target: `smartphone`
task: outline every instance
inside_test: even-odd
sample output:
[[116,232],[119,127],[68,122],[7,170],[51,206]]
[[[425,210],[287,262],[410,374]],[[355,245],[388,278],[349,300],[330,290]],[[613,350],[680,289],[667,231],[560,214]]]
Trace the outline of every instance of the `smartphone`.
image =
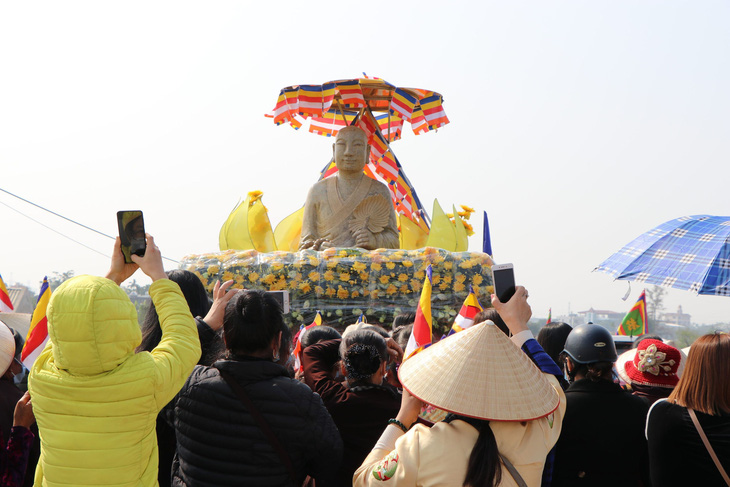
[[290,312],[290,296],[288,290],[278,290],[274,291],[266,291],[266,293],[274,297],[281,307],[282,313],[286,314]]
[[508,301],[514,295],[516,288],[513,267],[512,263],[505,264],[493,265],[491,269],[492,271],[493,281],[495,293],[501,302],[504,303]]
[[133,211],[118,211],[117,216],[118,226],[121,243],[122,253],[124,253],[125,263],[132,263],[131,255],[144,256],[146,249],[146,242],[143,215],[142,211],[135,210]]

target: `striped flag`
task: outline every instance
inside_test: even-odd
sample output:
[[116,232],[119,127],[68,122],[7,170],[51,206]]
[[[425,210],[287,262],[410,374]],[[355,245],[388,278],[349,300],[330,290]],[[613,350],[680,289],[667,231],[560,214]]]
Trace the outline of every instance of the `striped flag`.
[[372,146],[372,140],[373,136],[377,131],[378,127],[377,123],[373,119],[368,113],[365,113],[357,119],[353,124],[362,129],[366,134],[369,142]]
[[391,114],[396,115],[410,122],[412,113],[415,106],[418,101],[417,98],[409,94],[400,88],[396,88],[391,100],[390,111]]
[[371,162],[377,163],[383,156],[389,148],[387,143],[382,135],[378,131],[372,137],[370,154],[370,158]]
[[643,290],[637,301],[623,319],[617,331],[617,335],[632,336],[639,336],[648,333],[647,323],[646,306],[645,290]]
[[430,130],[422,109],[419,105],[419,107],[415,108],[411,118],[411,127],[415,135],[419,135],[427,132]]
[[305,118],[312,116],[320,115],[323,111],[323,87],[320,85],[301,85],[298,92],[299,112],[300,115]]
[[33,363],[43,350],[48,340],[47,318],[46,314],[51,295],[51,290],[46,276],[44,277],[37,303],[32,315],[31,322],[24,346],[21,353],[21,361],[27,369],[31,369]]
[[419,301],[413,326],[413,330],[404,352],[404,360],[421,351],[432,342],[432,326],[431,303],[432,279],[432,268],[430,263],[426,271],[426,276]]
[[334,100],[335,92],[335,82],[330,82],[322,85],[322,96],[323,102],[322,111],[327,112],[330,108]]
[[280,125],[291,120],[291,119],[298,111],[298,107],[297,88],[287,88],[282,90],[281,90],[275,107],[273,113],[274,122],[276,125]]
[[386,114],[376,115],[375,117],[381,132],[386,140],[390,142],[401,139],[403,120],[402,118],[392,115]]
[[443,126],[449,123],[442,105],[442,97],[439,95],[433,95],[423,99],[420,103],[429,129],[433,130]]
[[0,274],[0,312],[13,312],[14,308],[8,292],[6,287]]
[[389,149],[378,162],[376,172],[384,178],[389,181],[397,180],[399,171],[399,168],[392,153]]
[[349,81],[337,82],[336,87],[337,92],[340,94],[341,102],[345,108],[362,108],[366,106],[365,102],[359,82],[359,80],[353,80]]
[[317,313],[312,323],[307,326],[301,325],[299,330],[294,339],[295,344],[294,347],[294,370],[302,372],[303,368],[301,360],[303,349],[302,350],[301,342],[304,336],[309,329],[315,326],[320,326],[322,323],[322,319],[321,314],[318,310]]
[[546,325],[551,323],[552,322],[551,319],[551,308],[549,308],[549,311],[546,323]]
[[454,334],[470,327],[474,324],[474,318],[476,314],[483,310],[472,287],[470,285],[469,293],[455,319],[451,329],[448,335]]

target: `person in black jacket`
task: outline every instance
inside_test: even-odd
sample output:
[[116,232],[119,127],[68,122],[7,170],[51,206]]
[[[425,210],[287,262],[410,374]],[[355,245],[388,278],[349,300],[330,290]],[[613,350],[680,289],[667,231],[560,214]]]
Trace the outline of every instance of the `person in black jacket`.
[[[197,366],[178,395],[166,408],[166,417],[174,426],[178,444],[176,460],[173,465],[172,486],[300,486],[308,475],[317,480],[328,481],[339,467],[342,454],[342,441],[335,425],[320,398],[305,385],[289,377],[285,368],[278,364],[281,342],[289,342],[292,336],[283,321],[281,309],[274,298],[261,291],[242,291],[235,294],[226,307],[223,322],[223,335],[226,348],[225,358],[210,366]],[[243,404],[247,397],[263,419],[264,426],[251,408]]]
[[561,434],[556,446],[552,487],[589,486],[593,487],[636,486],[650,486],[647,443],[643,433],[648,407],[643,400],[628,393],[613,381],[613,365],[618,357],[611,334],[604,328],[598,325],[589,324],[575,327],[569,334],[565,344],[565,367],[572,382],[566,391],[567,409],[563,421]]

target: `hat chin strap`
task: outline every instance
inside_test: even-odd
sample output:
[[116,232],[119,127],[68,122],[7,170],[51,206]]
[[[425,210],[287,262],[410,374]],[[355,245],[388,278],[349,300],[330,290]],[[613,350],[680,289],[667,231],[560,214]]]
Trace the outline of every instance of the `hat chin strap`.
[[564,371],[566,372],[569,379],[569,382],[574,382],[575,378],[575,369],[576,369],[575,365],[569,356],[565,358],[564,367]]

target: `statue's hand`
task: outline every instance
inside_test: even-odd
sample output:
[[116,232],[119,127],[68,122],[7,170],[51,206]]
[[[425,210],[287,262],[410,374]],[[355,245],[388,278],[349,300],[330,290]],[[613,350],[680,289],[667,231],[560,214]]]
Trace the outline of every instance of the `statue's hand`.
[[357,229],[353,234],[355,238],[355,246],[366,249],[371,250],[376,247],[376,240],[374,235],[370,231],[365,228]]

